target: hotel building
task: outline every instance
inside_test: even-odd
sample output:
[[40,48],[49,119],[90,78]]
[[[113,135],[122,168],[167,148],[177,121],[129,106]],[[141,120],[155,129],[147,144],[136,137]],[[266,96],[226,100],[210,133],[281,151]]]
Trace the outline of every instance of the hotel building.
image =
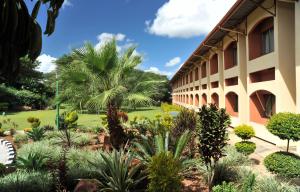
[[[232,126],[245,123],[254,126],[257,137],[280,146],[286,145],[286,141],[281,140],[267,131],[265,125],[269,117],[273,114],[280,112],[289,112],[300,113],[300,2],[296,0],[238,0],[223,18],[207,36],[203,41],[171,79],[173,104],[179,105],[188,108],[198,110],[200,106],[209,103],[214,103],[221,108],[225,108],[232,118]],[[291,144],[300,151],[300,142]]]

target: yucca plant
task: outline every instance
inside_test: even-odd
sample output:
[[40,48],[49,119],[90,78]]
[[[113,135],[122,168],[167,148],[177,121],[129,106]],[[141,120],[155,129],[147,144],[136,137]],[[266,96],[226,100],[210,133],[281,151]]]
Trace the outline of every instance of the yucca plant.
[[34,170],[39,171],[45,169],[48,158],[48,157],[33,153],[29,153],[28,156],[24,157],[18,157],[17,160],[17,166],[24,169],[30,170]]
[[41,127],[35,127],[37,128],[32,128],[32,130],[27,132],[26,133],[30,139],[32,139],[34,141],[40,141],[43,137],[44,139],[45,134],[45,130]]
[[[102,155],[103,161],[97,170],[101,176],[100,183],[101,187],[100,191],[105,192],[129,192],[135,190],[135,187],[146,177],[140,174],[141,168],[140,170],[141,166],[133,164],[134,157],[130,151],[126,152],[122,149],[118,151],[114,149],[112,152],[101,152],[101,157]],[[98,164],[93,163],[94,167],[98,167]]]
[[153,156],[162,152],[170,152],[173,154],[174,158],[178,159],[182,162],[183,162],[187,159],[181,155],[190,139],[190,133],[189,131],[185,131],[178,139],[173,147],[169,145],[169,133],[167,132],[164,136],[160,135],[156,135],[153,139],[149,137],[145,136],[142,136],[140,141],[134,142],[133,144],[137,149],[136,153],[135,153],[138,159],[142,161],[143,164],[148,164],[151,160],[152,156]]

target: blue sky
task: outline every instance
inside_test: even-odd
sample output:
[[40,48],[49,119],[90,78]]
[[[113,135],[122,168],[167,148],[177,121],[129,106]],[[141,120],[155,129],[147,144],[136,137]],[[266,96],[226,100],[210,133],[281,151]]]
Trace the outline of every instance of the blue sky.
[[[64,54],[70,52],[72,48],[77,48],[81,46],[87,41],[92,43],[96,46],[100,46],[108,40],[114,37],[118,40],[119,48],[123,49],[133,44],[137,45],[137,53],[142,55],[144,58],[140,68],[144,70],[167,75],[171,77],[192,52],[201,42],[205,36],[222,17],[236,0],[133,0],[67,0],[57,20],[55,33],[49,37],[43,37],[43,48],[42,53],[38,60],[42,63],[38,70],[48,72],[54,69],[53,61]],[[46,23],[45,6],[39,14],[38,21],[44,30]]]

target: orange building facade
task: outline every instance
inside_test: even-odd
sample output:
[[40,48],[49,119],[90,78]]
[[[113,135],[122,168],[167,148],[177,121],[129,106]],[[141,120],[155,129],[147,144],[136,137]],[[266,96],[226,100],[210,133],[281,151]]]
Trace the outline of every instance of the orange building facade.
[[[244,123],[251,125],[255,128],[257,137],[278,145],[285,145],[286,143],[270,133],[266,130],[265,125],[268,120],[273,114],[286,111],[300,113],[300,2],[296,0],[238,0],[224,17],[210,33],[176,73],[171,80],[173,104],[196,110],[203,105],[210,103],[214,103],[221,108],[225,108],[232,118],[232,126]],[[300,150],[300,143],[293,143],[293,145]]]

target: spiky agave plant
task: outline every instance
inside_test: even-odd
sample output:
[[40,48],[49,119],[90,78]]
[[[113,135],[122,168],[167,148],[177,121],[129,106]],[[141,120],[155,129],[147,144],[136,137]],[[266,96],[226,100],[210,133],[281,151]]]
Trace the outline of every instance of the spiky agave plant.
[[29,153],[27,156],[23,157],[18,157],[16,162],[18,167],[29,170],[41,171],[41,170],[45,169],[46,164],[48,159],[48,157],[33,153]]
[[[104,161],[100,163],[98,171],[101,176],[100,184],[101,188],[100,192],[101,191],[106,192],[129,192],[135,189],[135,185],[136,186],[146,177],[140,174],[140,170],[141,166],[133,163],[134,157],[130,151],[125,152],[122,148],[120,151],[114,149],[112,152],[101,152],[101,155]],[[93,163],[94,167],[98,167],[98,164]]]

